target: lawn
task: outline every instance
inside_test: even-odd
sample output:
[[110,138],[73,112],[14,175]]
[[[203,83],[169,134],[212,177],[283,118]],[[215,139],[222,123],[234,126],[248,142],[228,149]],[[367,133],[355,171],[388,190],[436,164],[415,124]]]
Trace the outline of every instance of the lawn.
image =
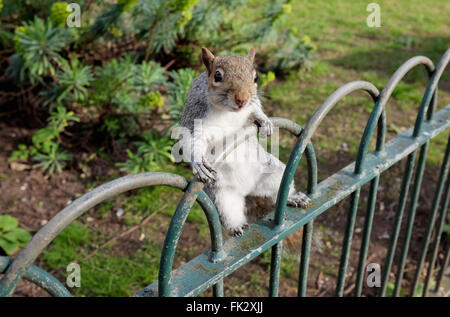
[[[381,90],[398,67],[409,58],[418,55],[427,56],[436,64],[450,44],[450,26],[447,19],[450,8],[450,3],[445,1],[427,1],[426,3],[417,1],[377,1],[381,9],[381,27],[368,27],[365,21],[370,12],[366,12],[367,1],[293,1],[291,18],[286,21],[286,27],[297,27],[300,31],[310,36],[312,41],[317,44],[316,60],[310,72],[303,72],[289,76],[286,81],[279,81],[269,88],[268,94],[272,102],[268,108],[270,112],[277,116],[292,118],[303,126],[315,110],[335,89],[348,82],[358,80],[367,80]],[[325,120],[313,139],[314,143],[322,150],[320,157],[331,155],[342,148],[342,143],[347,143],[350,153],[350,157],[354,158],[366,122],[373,105],[368,95],[361,92],[350,95],[338,104]],[[411,71],[394,91],[392,97],[386,106],[388,128],[392,136],[413,125],[427,81],[426,69],[422,67]],[[438,109],[450,103],[450,74],[444,71],[441,82],[438,100]],[[447,136],[443,134],[435,140],[441,146],[432,148],[429,157],[429,162],[433,164],[439,163]]]

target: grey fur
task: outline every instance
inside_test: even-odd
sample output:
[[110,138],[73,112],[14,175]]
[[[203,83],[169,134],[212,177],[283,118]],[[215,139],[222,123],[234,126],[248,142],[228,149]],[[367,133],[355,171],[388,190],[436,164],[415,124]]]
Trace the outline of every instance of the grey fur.
[[194,128],[194,119],[201,119],[205,117],[208,109],[208,97],[207,99],[208,91],[208,76],[206,71],[195,78],[192,84],[188,94],[186,104],[183,110],[180,122],[180,126],[188,128],[192,132]]

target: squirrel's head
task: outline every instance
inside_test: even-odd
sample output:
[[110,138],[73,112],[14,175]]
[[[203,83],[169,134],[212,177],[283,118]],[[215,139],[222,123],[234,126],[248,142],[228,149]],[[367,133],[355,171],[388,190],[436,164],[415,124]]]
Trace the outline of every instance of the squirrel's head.
[[213,105],[226,107],[230,111],[238,111],[250,103],[257,97],[257,75],[253,63],[255,55],[255,51],[252,47],[246,57],[230,56],[215,56],[206,48],[202,48],[202,59],[207,69],[209,88],[209,98]]

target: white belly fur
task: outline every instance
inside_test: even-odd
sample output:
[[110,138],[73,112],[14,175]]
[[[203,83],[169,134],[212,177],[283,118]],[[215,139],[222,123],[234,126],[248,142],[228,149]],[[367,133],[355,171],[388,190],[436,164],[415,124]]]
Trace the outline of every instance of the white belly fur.
[[[215,186],[217,189],[222,188],[238,188],[241,194],[247,195],[253,190],[264,170],[265,155],[261,155],[266,153],[258,141],[256,135],[238,146],[225,160],[216,167],[217,174]],[[211,153],[212,148],[216,148],[213,159],[223,150],[223,146],[219,146],[225,138],[232,139],[232,135],[238,135],[244,131],[245,127],[249,126],[249,116],[253,109],[253,105],[249,105],[238,112],[223,111],[215,109],[211,110],[203,121],[203,128],[208,144],[208,153]],[[259,158],[257,152],[260,151]]]

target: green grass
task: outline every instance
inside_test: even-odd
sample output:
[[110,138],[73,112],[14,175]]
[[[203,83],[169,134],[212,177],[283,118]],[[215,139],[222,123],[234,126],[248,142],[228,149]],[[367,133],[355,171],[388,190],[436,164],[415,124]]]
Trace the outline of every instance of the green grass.
[[[394,293],[395,285],[393,282],[388,282],[387,284],[386,293],[386,297],[392,297]],[[414,297],[421,297],[423,293],[424,287],[424,283],[419,283],[415,292]],[[407,297],[403,288],[400,288],[399,295],[401,297]],[[435,281],[431,280],[430,283],[429,289],[433,288],[435,284]]]
[[140,289],[154,281],[157,277],[159,265],[159,259],[161,247],[151,242],[146,243],[131,256],[117,255],[110,254],[107,249],[97,252],[94,256],[87,260],[83,260],[88,254],[91,246],[99,242],[99,237],[93,234],[91,229],[77,221],[72,224],[63,231],[52,243],[50,247],[43,253],[42,257],[50,268],[57,269],[65,278],[65,267],[70,263],[74,261],[79,261],[81,277],[81,284],[80,288],[75,287],[70,290],[73,295],[80,296],[129,296]]
[[[298,272],[300,261],[298,254],[294,254],[287,252],[283,250],[281,265],[280,272],[281,276],[287,278],[291,278],[295,276]],[[271,251],[269,250],[263,253],[259,259],[259,263],[265,266],[269,269],[271,260]]]
[[[284,80],[279,80],[269,86],[267,93],[271,100],[271,104],[265,106],[275,115],[287,117],[304,126],[315,110],[335,89],[348,82],[356,80],[364,80],[372,82],[377,88],[382,89],[396,69],[409,58],[416,55],[424,55],[429,57],[436,63],[450,44],[450,27],[446,19],[450,13],[450,3],[437,0],[424,2],[403,0],[394,2],[390,1],[377,1],[381,8],[381,28],[371,28],[366,25],[366,11],[367,1],[305,1],[293,0],[292,5],[292,14],[284,21],[285,27],[296,27],[303,33],[309,35],[318,47],[315,64],[310,72],[301,71],[290,75]],[[319,161],[328,161],[328,156],[334,156],[343,143],[347,143],[349,150],[348,157],[354,158],[369,114],[373,107],[373,103],[368,95],[363,93],[354,93],[337,104],[322,124],[313,138],[314,145],[319,148]],[[426,70],[422,67],[411,71],[395,89],[387,106],[388,123],[390,137],[413,125],[425,87],[427,78]],[[437,165],[441,159],[439,155],[443,150],[443,142],[436,142],[438,148],[430,150],[428,157],[428,164]],[[439,90],[438,109],[450,103],[450,93],[448,88]],[[441,81],[448,84],[450,75],[444,72]]]

